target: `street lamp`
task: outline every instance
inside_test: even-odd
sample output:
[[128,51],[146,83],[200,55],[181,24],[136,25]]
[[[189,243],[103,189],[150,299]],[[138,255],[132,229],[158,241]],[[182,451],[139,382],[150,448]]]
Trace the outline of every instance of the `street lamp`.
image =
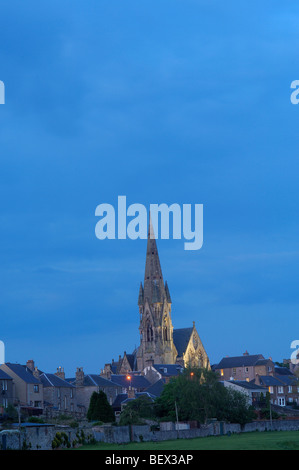
[[131,389],[131,383],[132,377],[129,375],[127,375],[126,378],[129,382],[130,383],[129,388],[130,391]]

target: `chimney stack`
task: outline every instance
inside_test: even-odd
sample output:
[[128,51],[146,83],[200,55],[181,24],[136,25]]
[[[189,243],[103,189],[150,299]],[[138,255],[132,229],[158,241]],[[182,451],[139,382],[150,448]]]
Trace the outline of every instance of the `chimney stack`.
[[33,371],[33,376],[38,379],[39,379],[39,375],[40,375],[37,367],[35,367]]
[[31,360],[27,360],[26,365],[27,368],[33,372],[35,368],[34,360],[30,359]]
[[55,375],[64,380],[65,380],[65,375],[64,368],[60,366],[57,368],[57,372],[53,375]]
[[132,399],[133,398],[134,400],[135,396],[135,389],[131,387],[130,386],[127,392],[127,394],[128,398]]
[[76,374],[76,386],[83,386],[84,384],[84,376],[83,367],[77,367]]

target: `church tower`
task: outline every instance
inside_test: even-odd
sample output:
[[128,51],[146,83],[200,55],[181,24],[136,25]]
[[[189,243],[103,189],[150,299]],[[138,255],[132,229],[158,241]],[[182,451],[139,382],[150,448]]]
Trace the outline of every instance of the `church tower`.
[[178,353],[173,341],[173,327],[171,319],[171,299],[167,283],[164,282],[156,242],[151,221],[150,219],[149,225],[146,258],[144,284],[140,283],[138,302],[140,317],[140,324],[139,328],[140,334],[140,345],[137,352],[137,369],[142,370],[146,367],[147,361],[152,361],[157,364],[175,364]]

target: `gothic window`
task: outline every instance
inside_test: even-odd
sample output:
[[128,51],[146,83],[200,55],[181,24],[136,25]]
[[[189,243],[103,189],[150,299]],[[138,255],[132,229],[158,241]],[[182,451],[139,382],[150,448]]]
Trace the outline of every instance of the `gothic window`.
[[163,329],[163,337],[164,341],[168,341],[169,340],[168,333],[168,328],[165,326]]
[[146,332],[146,337],[148,342],[152,342],[153,340],[153,330],[150,324],[149,326],[148,324]]

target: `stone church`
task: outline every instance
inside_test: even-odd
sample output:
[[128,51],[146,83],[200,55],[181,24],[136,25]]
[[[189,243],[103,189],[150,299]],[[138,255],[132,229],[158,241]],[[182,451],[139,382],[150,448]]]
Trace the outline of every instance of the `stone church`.
[[119,356],[119,360],[105,365],[102,375],[107,376],[114,374],[124,374],[135,371],[142,372],[150,364],[179,364],[183,366],[202,367],[210,368],[209,360],[193,321],[193,326],[188,328],[174,329],[172,324],[171,313],[172,302],[167,282],[164,283],[156,242],[150,221],[148,236],[145,269],[144,282],[140,284],[138,303],[140,318],[139,330],[140,334],[140,346],[131,354],[124,353],[123,357]]

